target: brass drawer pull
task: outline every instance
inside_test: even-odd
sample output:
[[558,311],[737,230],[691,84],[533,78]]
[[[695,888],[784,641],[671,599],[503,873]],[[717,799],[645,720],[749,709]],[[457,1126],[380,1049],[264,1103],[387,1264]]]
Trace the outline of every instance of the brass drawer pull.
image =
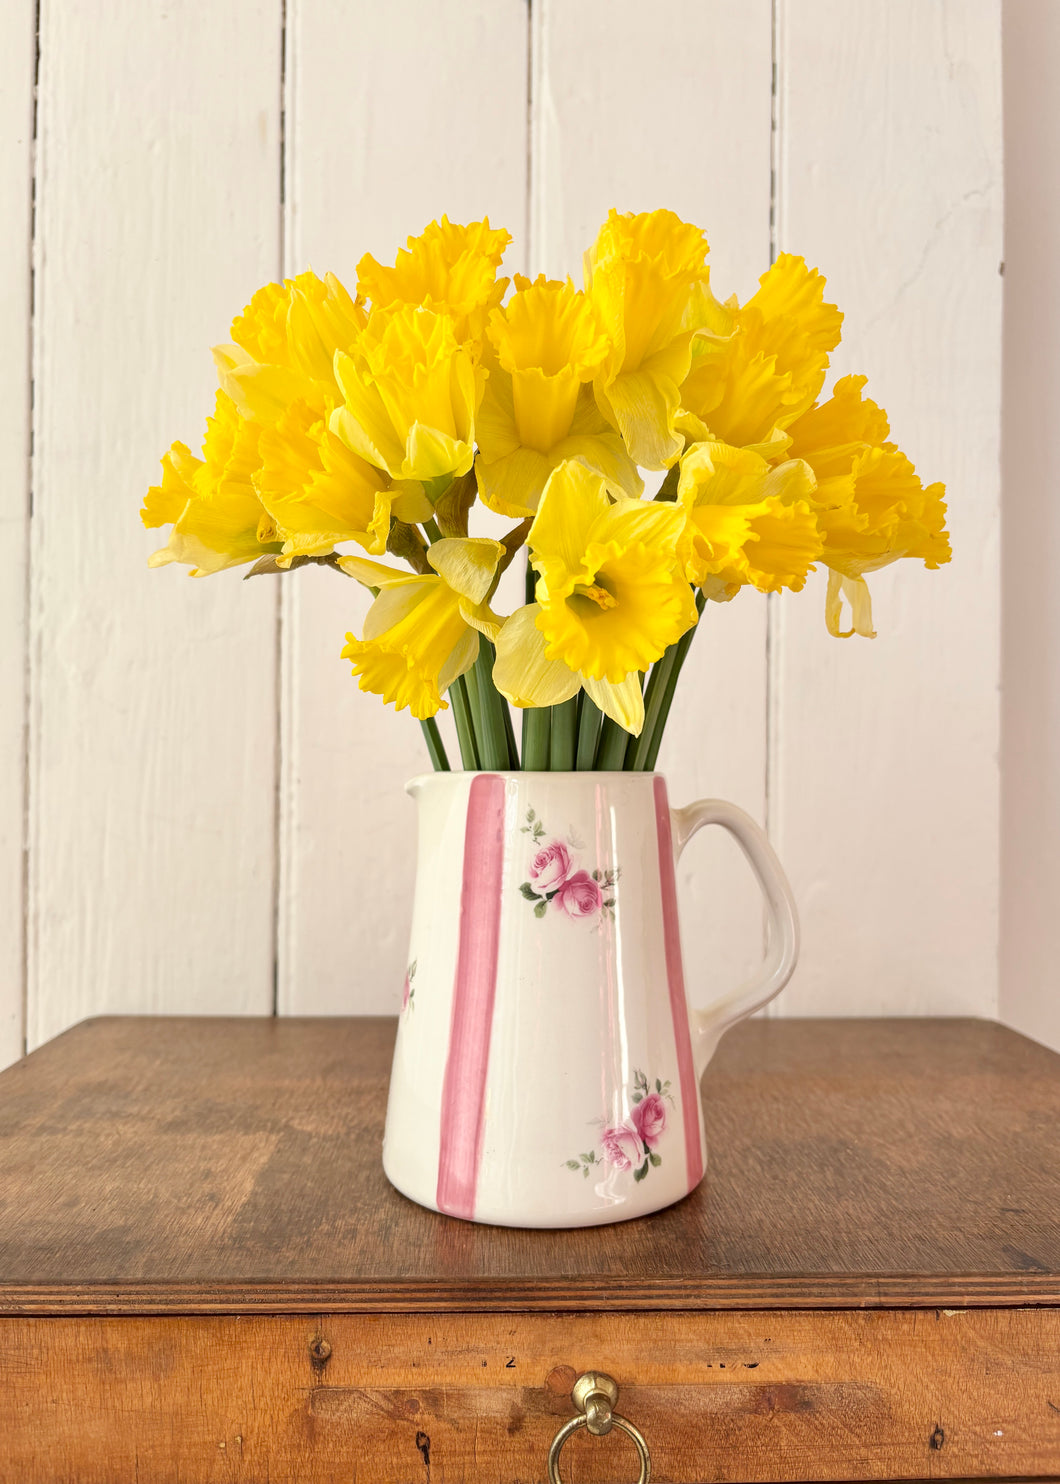
[[608,1374],[588,1372],[578,1378],[572,1389],[572,1400],[579,1412],[562,1426],[553,1440],[548,1457],[548,1484],[562,1484],[559,1473],[559,1455],[565,1440],[583,1426],[594,1436],[604,1436],[616,1426],[628,1435],[636,1447],[640,1460],[640,1473],[637,1484],[649,1484],[651,1473],[650,1454],[645,1440],[639,1430],[625,1418],[613,1412],[619,1393],[618,1385]]

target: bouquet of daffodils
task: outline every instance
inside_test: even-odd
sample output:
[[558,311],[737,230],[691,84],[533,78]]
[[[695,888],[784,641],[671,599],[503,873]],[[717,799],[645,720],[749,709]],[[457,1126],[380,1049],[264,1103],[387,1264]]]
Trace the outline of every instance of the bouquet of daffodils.
[[[367,255],[358,263],[356,299],[333,277],[309,273],[260,289],[215,354],[220,384],[200,459],[176,442],[162,460],[162,482],[147,493],[143,523],[173,530],[150,564],[187,563],[195,577],[250,563],[249,576],[325,564],[373,591],[361,637],[349,633],[343,650],[361,686],[420,720],[435,768],[450,766],[434,716],[450,704],[465,769],[653,769],[682,664],[707,602],[801,587],[817,561],[828,569],[826,623],[834,636],[873,635],[865,573],[907,556],[934,568],[950,559],[941,484],[924,487],[908,459],[889,440],[886,413],[863,395],[865,377],[845,376],[819,401],[843,315],[824,299],[824,279],[796,256],[780,255],[745,305],[710,291],[705,233],[664,210],[634,215],[612,211],[585,257],[584,283],[497,277],[511,235],[482,223],[433,223],[386,267]],[[500,577],[525,547],[525,604],[497,612]],[[654,497],[646,497],[643,472],[656,473]],[[523,711],[518,739],[510,706]]]

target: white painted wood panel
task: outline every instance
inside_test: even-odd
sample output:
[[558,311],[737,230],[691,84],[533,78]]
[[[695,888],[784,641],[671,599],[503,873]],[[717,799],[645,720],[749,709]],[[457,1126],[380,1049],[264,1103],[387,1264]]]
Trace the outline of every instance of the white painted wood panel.
[[823,588],[779,602],[773,647],[776,723],[771,769],[773,834],[801,904],[805,944],[800,969],[781,1002],[784,1013],[997,1013],[999,376],[1001,220],[1000,10],[996,0],[779,0],[779,247],[806,255],[828,275],[830,295],[848,315],[835,369],[868,373],[870,394],[890,412],[893,435],[925,478],[948,483],[954,561],[938,573],[904,562],[871,579],[878,639],[832,640],[823,630]]
[[[747,298],[770,262],[771,10],[769,0],[665,0],[648,8],[638,0],[534,0],[535,46],[532,155],[535,268],[580,279],[581,256],[611,207],[635,211],[666,207],[705,229],[710,244],[711,282],[718,296]],[[749,591],[729,605],[710,605],[687,662],[659,761],[675,805],[703,796],[720,796],[738,803],[761,821],[765,813],[766,601]],[[697,838],[679,868],[685,951],[693,993],[702,998],[731,989],[761,955],[761,901],[737,850],[720,830]]]
[[24,902],[23,881],[24,761],[27,565],[31,392],[31,292],[30,271],[33,152],[33,103],[35,60],[35,12],[32,0],[13,0],[0,11],[0,220],[5,224],[0,247],[0,434],[0,920],[0,1068],[21,1055],[24,1035]]
[[1001,925],[1001,1015],[1018,1029],[1060,1049],[1060,997],[1056,969],[1060,958],[1060,742],[1060,589],[1054,576],[1060,544],[1060,513],[1051,440],[1060,393],[1060,291],[1054,270],[1060,251],[1060,93],[1060,8],[1051,0],[1021,0],[1004,8],[1005,143],[1006,147],[1002,641],[1003,647]]
[[[202,0],[43,0],[34,354],[36,455],[31,580],[25,560],[33,5],[15,0],[0,17],[0,201],[6,212],[0,319],[8,349],[0,366],[0,563],[0,1064],[22,1046],[22,676],[30,660],[29,1042],[34,1045],[83,1015],[106,1010],[269,1011],[278,928],[278,1008],[294,1014],[393,1010],[401,987],[414,865],[414,810],[401,785],[427,762],[417,725],[359,692],[338,652],[366,607],[358,586],[319,569],[243,586],[236,572],[194,583],[176,567],[149,573],[144,560],[162,536],[139,527],[137,505],[171,439],[198,443],[215,385],[208,350],[259,284],[309,265],[353,283],[362,252],[388,258],[433,216],[490,217],[516,235],[508,267],[572,274],[605,211],[669,206],[707,228],[716,291],[747,296],[770,257],[771,137],[776,149],[777,245],[818,262],[848,320],[836,370],[862,371],[922,474],[949,483],[955,562],[938,574],[907,563],[871,579],[880,638],[839,643],[823,631],[823,584],[767,609],[753,594],[709,611],[691,654],[661,759],[675,802],[717,793],[768,819],[804,909],[804,963],[779,1008],[787,1013],[997,1010],[998,470],[1001,157],[999,0],[658,0],[449,0],[444,4],[261,0],[212,8]],[[758,897],[727,841],[698,839],[681,872],[690,978],[702,995],[728,986],[758,953]],[[1047,947],[1002,1003],[1015,1021],[1046,995]],[[1026,840],[1009,844],[1009,900],[1025,905]],[[286,12],[285,208],[280,203],[281,66]],[[770,136],[774,14],[779,70],[777,133]],[[1013,930],[1043,938],[1047,898]],[[1024,740],[1036,735],[1029,673]],[[1053,774],[1044,748],[1036,756],[1043,789]],[[1033,212],[1012,229],[1034,234]]]
[[39,121],[35,466],[31,880],[29,1041],[36,1045],[85,1015],[106,1011],[267,1012],[272,1002],[273,939],[275,594],[265,583],[244,587],[235,573],[194,582],[178,567],[149,572],[145,560],[161,534],[142,530],[137,510],[145,488],[158,479],[158,458],[174,437],[198,447],[216,383],[208,351],[255,288],[276,273],[279,251],[280,2],[271,0],[216,6],[205,0],[121,0],[120,4],[42,2]]
[[[353,290],[356,264],[364,251],[390,263],[407,237],[444,212],[455,222],[489,218],[512,231],[511,266],[526,266],[528,18],[525,0],[472,0],[428,6],[409,0],[377,5],[367,0],[288,0],[287,270],[333,271]],[[292,573],[284,592],[283,810],[279,1006],[286,1013],[377,1013],[397,1010],[404,974],[414,874],[414,806],[401,792],[406,779],[430,767],[417,723],[359,691],[341,654],[346,631],[359,629],[366,605],[360,587],[323,570]]]

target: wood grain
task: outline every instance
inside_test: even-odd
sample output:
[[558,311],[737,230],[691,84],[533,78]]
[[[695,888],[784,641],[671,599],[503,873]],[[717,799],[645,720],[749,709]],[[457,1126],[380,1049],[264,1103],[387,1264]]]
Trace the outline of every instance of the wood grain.
[[905,561],[870,577],[878,639],[835,641],[823,629],[823,573],[801,593],[778,601],[771,654],[774,713],[770,814],[774,843],[791,878],[802,916],[803,948],[797,976],[778,1005],[778,1014],[997,1014],[998,875],[998,580],[1002,146],[999,0],[890,0],[778,0],[778,246],[821,266],[831,296],[846,313],[843,343],[832,359],[835,374],[866,373],[869,393],[891,414],[892,435],[927,480],[947,483],[954,562],[936,573]]
[[30,0],[20,0],[0,8],[0,219],[5,224],[0,240],[0,425],[0,697],[0,928],[0,1068],[22,1054],[24,1037],[24,846],[27,634],[28,538],[30,502],[32,197],[35,156],[33,130],[35,53],[34,7]]
[[[356,1479],[359,1484],[447,1484],[496,1480],[540,1484],[550,1439],[572,1412],[569,1387],[583,1369],[605,1369],[620,1382],[619,1410],[645,1433],[659,1484],[700,1484],[709,1480],[832,1480],[1056,1475],[1060,1468],[1060,1313],[1012,1309],[1003,1312],[745,1313],[681,1315],[305,1316],[183,1319],[0,1319],[0,1429],[4,1435],[0,1481],[21,1484],[71,1477],[85,1484],[239,1481],[278,1484]],[[598,1441],[581,1432],[562,1451],[563,1478],[582,1484],[636,1478],[633,1449],[618,1433]]]
[[408,1202],[386,1184],[379,1158],[393,1022],[388,1020],[112,1018],[83,1024],[0,1076],[0,1312],[28,1314],[611,1309],[970,1307],[1060,1303],[1060,1057],[992,1023],[960,1020],[754,1022],[738,1028],[723,1042],[703,1084],[710,1159],[706,1181],[684,1202],[651,1218],[581,1231],[543,1232],[481,1227],[435,1215]]
[[182,567],[150,572],[145,562],[165,534],[142,529],[137,510],[171,440],[200,445],[217,384],[209,352],[258,285],[274,276],[278,258],[280,0],[216,7],[203,0],[99,7],[42,2],[40,47],[34,534],[32,809],[30,824],[29,1043],[34,1046],[87,1014],[106,1009],[267,1011],[272,1004],[273,936],[275,592],[228,574],[193,582]]

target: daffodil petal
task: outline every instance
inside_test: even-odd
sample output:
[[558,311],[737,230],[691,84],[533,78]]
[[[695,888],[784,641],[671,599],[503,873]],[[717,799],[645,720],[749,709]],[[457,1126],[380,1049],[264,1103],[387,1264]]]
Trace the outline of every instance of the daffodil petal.
[[593,573],[583,574],[585,554],[594,523],[611,508],[602,478],[579,460],[566,462],[554,471],[547,484],[536,516],[527,539],[532,555],[540,548],[548,554],[543,565],[564,568],[574,582],[582,575],[591,582]]
[[604,714],[635,736],[639,736],[644,724],[644,704],[639,675],[631,674],[621,681],[615,682],[583,676],[582,681],[586,692]]
[[153,528],[177,522],[194,495],[192,480],[196,470],[204,462],[195,457],[183,443],[174,443],[162,460],[163,475],[161,485],[150,487],[140,514],[144,527]]
[[344,555],[338,556],[338,565],[346,574],[355,578],[366,586],[381,588],[393,585],[398,585],[418,580],[415,574],[395,569],[373,561],[353,555]]
[[517,519],[535,514],[543,491],[555,465],[551,459],[534,449],[517,447],[512,452],[488,461],[481,452],[475,464],[478,490],[485,505],[498,514]]
[[474,606],[484,601],[492,585],[499,561],[506,552],[501,543],[488,538],[454,537],[434,542],[427,551],[427,559],[431,566],[458,593]]
[[[479,654],[479,640],[477,632],[473,625],[462,635],[439,671],[437,682],[439,692],[444,694],[457,678],[471,670],[477,659]],[[467,617],[464,613],[464,604],[460,606],[461,615]]]
[[196,459],[183,444],[174,445],[163,460],[163,484],[150,491],[142,515],[148,525],[174,522],[167,546],[148,559],[153,567],[175,562],[192,566],[194,576],[205,576],[279,552],[281,548],[273,522],[264,509],[252,482],[261,463],[259,445],[262,428],[258,422],[242,417],[232,399],[221,389],[216,395],[214,414],[208,419],[202,459]]
[[466,623],[495,644],[507,619],[497,614],[489,607],[488,603],[472,604],[466,601],[460,601],[460,612]]
[[353,452],[377,467],[386,468],[394,477],[400,477],[406,449],[394,432],[378,392],[354,375],[352,358],[339,352],[335,359],[335,373],[347,405],[336,408],[330,418],[330,428]]
[[518,609],[507,619],[496,640],[497,656],[493,671],[493,678],[498,690],[514,705],[521,708],[558,705],[576,695],[582,684],[582,678],[561,661],[546,659],[544,637],[536,626],[538,604],[531,604]]
[[608,513],[608,539],[626,545],[634,542],[656,544],[675,550],[686,521],[685,510],[674,503],[637,500],[626,500],[611,509]]
[[393,515],[402,522],[413,525],[421,523],[431,518],[434,513],[434,507],[421,482],[413,480],[394,480],[391,486],[391,507]]
[[395,580],[389,570],[355,558],[361,578],[383,587],[366,614],[363,639],[350,634],[343,655],[351,661],[361,689],[381,694],[384,700],[401,709],[407,706],[418,719],[425,719],[447,705],[441,696],[454,679],[472,666],[480,648],[478,634],[463,616],[464,601],[438,574],[412,575]]
[[263,505],[284,538],[284,554],[316,554],[330,552],[336,544],[353,539],[375,554],[384,552],[390,528],[391,502],[389,477],[350,451],[311,407],[301,400],[290,405],[274,426],[263,428],[258,442],[263,464],[254,476],[254,484]]
[[[435,578],[410,573],[401,575],[400,580],[393,582],[380,582],[372,585],[381,588],[368,610],[363,626],[363,640],[368,641],[377,640],[415,612],[419,604],[437,585]],[[364,563],[370,567],[376,564]]]
[[508,279],[495,280],[497,271],[511,236],[506,230],[490,228],[488,219],[466,225],[451,223],[443,216],[440,222],[431,222],[419,237],[409,237],[406,248],[398,251],[394,268],[385,267],[366,254],[358,265],[358,290],[378,308],[396,304],[427,305],[450,313],[461,342],[481,340],[490,311],[501,301]]
[[597,401],[604,415],[621,434],[631,456],[639,467],[657,470],[668,468],[679,455],[683,447],[683,438],[672,429],[680,401],[677,384],[668,377],[644,370],[621,374],[607,384],[600,380],[594,385]]
[[477,484],[485,504],[496,512],[516,518],[535,514],[550,473],[568,460],[577,458],[603,477],[612,493],[638,499],[643,492],[643,481],[618,432],[604,419],[597,407],[590,386],[580,388],[569,433],[546,452],[520,444],[514,417],[509,376],[500,369],[492,373],[477,423],[480,451],[476,464]]
[[416,421],[409,430],[405,456],[399,472],[407,479],[417,479],[425,482],[466,473],[471,467],[474,455],[473,445]]
[[[835,637],[846,638],[855,634],[870,638],[877,637],[872,625],[871,597],[865,579],[848,577],[830,569],[826,597],[826,625],[829,633]],[[842,600],[845,596],[851,608],[851,627],[845,630],[841,628]]]

